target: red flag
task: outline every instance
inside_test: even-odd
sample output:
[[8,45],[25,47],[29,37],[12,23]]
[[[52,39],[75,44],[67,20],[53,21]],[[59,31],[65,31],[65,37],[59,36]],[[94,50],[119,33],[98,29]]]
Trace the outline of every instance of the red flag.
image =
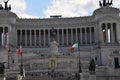
[[23,52],[22,51],[22,46],[20,44],[20,48],[18,50],[18,55],[21,56],[22,56]]
[[75,42],[77,43],[74,43],[70,49],[71,52],[73,52],[76,47],[77,50],[79,46],[79,42]]

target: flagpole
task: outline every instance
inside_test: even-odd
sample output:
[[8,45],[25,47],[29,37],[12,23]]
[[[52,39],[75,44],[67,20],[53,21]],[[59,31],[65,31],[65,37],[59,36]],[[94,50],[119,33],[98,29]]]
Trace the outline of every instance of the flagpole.
[[[23,80],[24,76],[24,74],[23,67],[24,69],[23,62],[23,47],[22,49],[21,60],[21,72],[22,80]],[[22,47],[22,44],[21,45]]]
[[24,75],[23,68],[23,54],[22,43],[20,45],[21,50],[22,50],[20,54],[19,53],[20,57],[20,72],[21,80],[23,80]]
[[[78,55],[78,73],[76,73],[77,74],[77,78],[80,80],[81,74],[80,74],[83,71],[81,70],[81,62],[80,62],[80,46],[79,46],[80,44],[78,40],[75,44],[72,45],[72,47],[70,48],[70,51],[74,51],[75,48],[76,48]],[[79,73],[79,74],[78,74]]]
[[80,46],[78,50],[79,56],[79,73],[81,73],[82,72],[81,67],[80,56]]
[[23,63],[23,52],[22,45],[22,41],[20,44],[20,53],[18,53],[18,56],[20,56],[20,65],[24,64]]
[[79,46],[78,44],[78,53],[79,57],[78,55],[79,59],[78,57],[79,61],[78,63],[79,65],[79,72],[78,70],[79,74],[79,80],[80,80],[81,77],[80,74],[82,72],[81,67],[80,54],[80,43],[78,41]]

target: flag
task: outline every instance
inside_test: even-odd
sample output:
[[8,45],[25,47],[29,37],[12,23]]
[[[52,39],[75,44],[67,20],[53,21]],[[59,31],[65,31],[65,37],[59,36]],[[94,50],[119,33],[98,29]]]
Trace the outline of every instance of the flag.
[[75,50],[73,49],[78,49],[79,45],[79,42],[76,42],[75,45],[74,43],[70,49],[71,52]]
[[21,44],[18,50],[18,55],[21,56],[22,56],[23,52],[22,51],[22,47]]

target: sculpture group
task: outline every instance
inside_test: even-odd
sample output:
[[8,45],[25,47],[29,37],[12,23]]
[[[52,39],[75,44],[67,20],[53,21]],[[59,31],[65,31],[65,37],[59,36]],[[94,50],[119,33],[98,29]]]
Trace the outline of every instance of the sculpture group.
[[11,5],[8,6],[8,2],[10,0],[4,1],[4,5],[5,3],[4,8],[1,3],[0,5],[0,10],[11,10]]
[[103,4],[100,0],[99,3],[100,8],[101,7],[110,6],[114,3],[113,2],[112,0],[110,1],[108,0],[108,2],[105,0],[103,0]]

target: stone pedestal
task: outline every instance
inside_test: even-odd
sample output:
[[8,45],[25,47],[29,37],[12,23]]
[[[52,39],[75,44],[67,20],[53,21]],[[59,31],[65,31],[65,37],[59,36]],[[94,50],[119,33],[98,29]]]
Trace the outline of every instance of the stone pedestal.
[[49,52],[50,50],[50,55],[58,55],[59,54],[58,51],[58,43],[56,41],[52,41],[51,43],[50,41],[50,45]]
[[18,75],[17,78],[17,80],[24,80],[23,77],[24,76]]
[[80,80],[84,80],[83,73],[78,74],[80,75]]
[[96,74],[90,74],[89,76],[89,80],[96,80]]
[[80,73],[80,80],[89,80],[89,74],[87,72],[84,72]]
[[0,80],[6,80],[6,78],[4,77],[2,78],[0,78]]
[[6,80],[5,75],[3,74],[0,75],[0,80]]

